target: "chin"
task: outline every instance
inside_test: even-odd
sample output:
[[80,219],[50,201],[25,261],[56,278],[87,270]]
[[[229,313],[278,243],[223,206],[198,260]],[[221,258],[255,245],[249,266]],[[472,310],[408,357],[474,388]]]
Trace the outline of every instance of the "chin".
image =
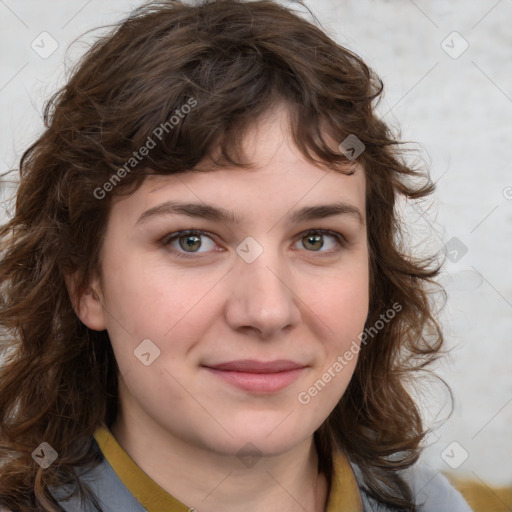
[[[295,447],[300,444],[313,435],[313,431],[307,432],[302,427],[299,431],[295,425],[290,424],[286,425],[274,421],[271,428],[265,422],[241,425],[231,425],[228,430],[231,436],[227,434],[222,436],[222,439],[215,439],[214,443],[210,438],[208,443],[214,446],[213,450],[221,453],[238,456],[243,456],[244,452],[254,452],[261,456],[278,456],[290,451]],[[283,414],[280,421],[287,415]]]

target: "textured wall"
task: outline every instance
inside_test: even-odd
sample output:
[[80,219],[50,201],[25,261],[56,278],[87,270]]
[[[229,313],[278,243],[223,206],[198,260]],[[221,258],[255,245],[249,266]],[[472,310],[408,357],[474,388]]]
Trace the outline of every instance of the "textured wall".
[[[446,247],[448,257],[442,278],[448,292],[448,302],[441,315],[451,353],[438,366],[438,371],[452,387],[456,401],[454,414],[432,435],[425,455],[431,465],[492,484],[512,484],[512,375],[512,30],[512,0],[491,1],[321,0],[306,2],[332,37],[359,53],[383,78],[387,91],[379,113],[392,125],[401,127],[403,139],[419,142],[439,189],[430,209],[404,207],[405,216],[414,221],[414,238],[418,251]],[[0,170],[16,167],[21,152],[42,129],[40,118],[42,103],[65,80],[63,62],[72,63],[85,46],[79,44],[66,53],[69,43],[88,29],[116,20],[140,2],[124,0],[1,0],[0,5],[0,39],[2,64],[0,70]],[[439,404],[425,409],[428,419],[442,421],[444,411],[438,412],[447,396],[435,382],[421,391],[421,401]]]

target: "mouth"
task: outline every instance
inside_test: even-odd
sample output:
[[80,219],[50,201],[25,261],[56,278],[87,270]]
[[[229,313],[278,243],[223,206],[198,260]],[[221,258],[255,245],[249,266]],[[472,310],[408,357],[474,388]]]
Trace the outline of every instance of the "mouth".
[[266,362],[253,360],[238,360],[207,366],[203,366],[207,371],[231,385],[255,393],[273,393],[284,389],[293,383],[303,373],[307,366],[290,360],[279,360]]

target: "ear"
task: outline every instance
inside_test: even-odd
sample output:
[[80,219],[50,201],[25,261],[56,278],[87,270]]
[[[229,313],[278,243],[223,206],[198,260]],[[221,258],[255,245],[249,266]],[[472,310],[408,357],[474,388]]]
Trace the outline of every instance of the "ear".
[[83,293],[77,295],[77,284],[76,275],[66,275],[65,280],[69,295],[75,312],[84,325],[94,330],[101,331],[106,329],[106,317],[103,305],[103,297],[99,277],[93,278]]

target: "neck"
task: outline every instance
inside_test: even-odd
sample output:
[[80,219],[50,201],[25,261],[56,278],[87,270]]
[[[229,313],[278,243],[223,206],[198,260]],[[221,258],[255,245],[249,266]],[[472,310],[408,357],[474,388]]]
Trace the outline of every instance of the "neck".
[[306,439],[292,450],[283,454],[251,460],[214,452],[179,439],[155,425],[148,429],[148,425],[142,425],[133,417],[127,423],[121,415],[111,429],[118,442],[139,467],[163,489],[184,504],[200,512],[246,512],[249,504],[251,512],[267,512],[271,510],[281,510],[285,512],[301,512],[307,511],[326,512],[328,484],[326,476],[318,471],[318,456],[313,437]]

